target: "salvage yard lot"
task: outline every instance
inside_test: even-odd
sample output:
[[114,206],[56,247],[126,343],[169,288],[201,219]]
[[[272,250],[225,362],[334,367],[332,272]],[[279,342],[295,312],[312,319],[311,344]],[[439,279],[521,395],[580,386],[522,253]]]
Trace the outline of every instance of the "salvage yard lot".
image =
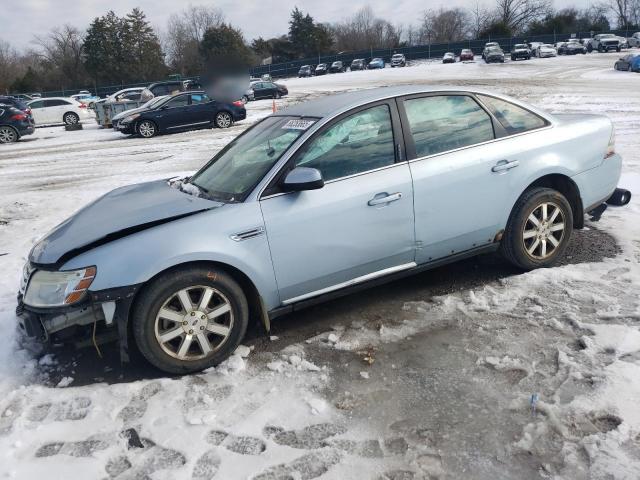
[[[0,330],[4,339],[0,352],[0,474],[19,479],[49,478],[258,479],[495,479],[534,478],[583,479],[636,479],[640,477],[640,204],[638,195],[627,208],[610,208],[600,222],[576,233],[563,266],[521,275],[495,256],[484,256],[292,314],[274,322],[272,338],[255,331],[238,354],[217,369],[182,378],[166,378],[141,363],[121,369],[114,352],[105,347],[103,360],[92,350],[78,352],[57,348],[43,356],[24,349],[16,333],[15,298],[22,266],[34,241],[70,214],[107,191],[126,184],[192,173],[242,130],[272,111],[271,100],[248,103],[248,119],[227,130],[203,130],[148,139],[132,138],[88,124],[83,131],[67,132],[61,127],[44,127],[18,143],[0,147]],[[277,107],[340,91],[396,84],[432,84],[473,86],[510,95],[552,112],[607,114],[616,127],[616,149],[624,158],[622,185],[637,195],[640,185],[640,75],[611,70],[617,54],[592,54],[500,64],[424,62],[409,68],[356,72],[284,81],[292,94]],[[539,395],[535,416],[529,404],[532,393]]]

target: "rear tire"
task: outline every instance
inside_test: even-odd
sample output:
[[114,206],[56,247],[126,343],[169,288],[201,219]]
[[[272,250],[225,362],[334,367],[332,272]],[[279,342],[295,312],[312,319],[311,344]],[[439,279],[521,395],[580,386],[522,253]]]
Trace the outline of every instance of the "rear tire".
[[78,123],[79,123],[80,119],[78,115],[76,113],[72,112],[68,112],[64,114],[63,118],[63,122],[67,125],[74,125]]
[[218,365],[233,353],[244,337],[248,324],[249,310],[246,298],[240,286],[224,271],[214,268],[197,266],[166,273],[155,280],[144,289],[135,304],[132,313],[132,324],[135,341],[143,356],[153,365],[163,371],[174,374],[184,374],[196,372]]
[[214,123],[217,128],[229,128],[233,123],[233,119],[230,113],[226,112],[227,111],[223,111],[217,113],[215,117]]
[[540,187],[528,190],[522,194],[516,203],[512,211],[500,245],[501,252],[508,261],[516,266],[525,270],[529,270],[553,266],[562,256],[570,240],[573,227],[573,215],[571,207],[566,198],[559,192],[549,188]]
[[0,129],[0,144],[17,142],[19,138],[18,132],[14,128],[10,126],[2,126]]

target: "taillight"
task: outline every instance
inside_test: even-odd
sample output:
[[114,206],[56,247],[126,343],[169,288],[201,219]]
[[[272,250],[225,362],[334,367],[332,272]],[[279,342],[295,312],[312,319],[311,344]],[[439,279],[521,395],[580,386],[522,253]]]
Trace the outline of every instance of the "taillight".
[[79,105],[79,108],[87,108],[87,105],[82,103]]
[[244,103],[240,100],[236,100],[238,101],[234,101],[233,104],[234,105],[239,107],[243,107],[244,105]]
[[25,111],[25,112],[27,115],[31,115],[32,114],[32,110],[29,108],[28,107]]
[[606,159],[611,157],[611,156],[615,155],[615,129],[613,126],[610,138],[604,158]]
[[10,117],[11,121],[12,120],[22,121],[27,119],[27,115],[23,113],[19,113],[21,114],[15,114]]

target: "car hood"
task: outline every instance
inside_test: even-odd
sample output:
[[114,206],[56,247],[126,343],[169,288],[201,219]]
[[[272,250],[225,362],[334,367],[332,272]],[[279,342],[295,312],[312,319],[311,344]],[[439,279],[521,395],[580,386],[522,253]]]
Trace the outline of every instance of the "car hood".
[[165,179],[122,187],[109,192],[83,208],[57,226],[35,245],[29,256],[30,261],[37,264],[58,266],[74,256],[98,246],[148,228],[204,211],[219,207],[224,204],[188,194],[170,186]]
[[145,112],[149,110],[151,110],[145,107],[137,107],[139,108],[130,109],[119,113],[113,117],[112,116],[112,120],[119,120],[123,118],[132,114]]

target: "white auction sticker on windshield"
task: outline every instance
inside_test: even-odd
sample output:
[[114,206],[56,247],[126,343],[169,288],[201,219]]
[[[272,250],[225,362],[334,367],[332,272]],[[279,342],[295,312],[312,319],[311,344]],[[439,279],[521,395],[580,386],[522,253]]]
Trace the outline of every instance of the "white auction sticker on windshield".
[[297,119],[295,120],[290,120],[282,127],[283,129],[302,130],[306,130],[315,123],[315,120],[303,120]]

